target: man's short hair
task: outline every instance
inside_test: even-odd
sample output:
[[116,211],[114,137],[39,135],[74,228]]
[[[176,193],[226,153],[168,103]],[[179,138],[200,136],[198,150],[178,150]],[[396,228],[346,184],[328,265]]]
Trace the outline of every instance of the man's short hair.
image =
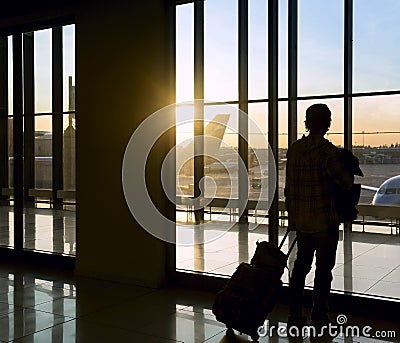
[[331,121],[331,112],[327,105],[322,103],[320,104],[314,104],[307,108],[306,113],[306,118],[305,123],[306,129],[312,133],[326,133],[330,127]]

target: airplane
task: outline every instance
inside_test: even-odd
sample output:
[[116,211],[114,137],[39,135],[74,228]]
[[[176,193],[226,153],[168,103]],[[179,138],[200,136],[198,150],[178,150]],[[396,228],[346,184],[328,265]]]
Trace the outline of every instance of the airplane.
[[[216,114],[206,126],[204,130],[204,176],[210,176],[223,188],[222,191],[230,192],[231,177],[238,177],[239,164],[237,151],[231,147],[229,147],[225,144],[221,144],[225,133],[230,114]],[[178,144],[176,153],[177,165],[177,183],[179,191],[185,195],[193,195],[194,183],[193,185],[194,165],[194,138],[190,138],[182,143]],[[256,189],[261,188],[262,181],[267,178],[267,171],[266,166],[256,165],[253,166],[249,165],[250,184],[252,188]],[[250,154],[254,153],[250,147]]]
[[[217,114],[206,126],[204,130],[204,156],[204,167],[208,166],[212,164],[215,166],[220,165],[216,159],[208,156],[218,156],[221,147],[221,143],[223,139],[230,114]],[[176,154],[178,170],[178,175],[193,175],[194,145],[194,139],[192,138],[182,143],[178,144]]]
[[385,180],[378,188],[369,186],[362,185],[361,188],[370,191],[374,191],[375,194],[371,203],[372,205],[395,206],[400,206],[400,175],[398,175]]
[[[216,114],[213,118],[206,126],[204,129],[204,168],[205,174],[219,174],[227,172],[224,166],[217,159],[209,156],[223,156],[223,152],[221,148],[221,144],[224,136],[227,124],[229,120],[230,114]],[[178,182],[180,191],[184,194],[192,195],[194,186],[191,182],[194,174],[194,138],[191,138],[177,145],[176,157],[177,161],[177,171],[179,178]],[[184,185],[180,184],[188,177],[189,185]]]

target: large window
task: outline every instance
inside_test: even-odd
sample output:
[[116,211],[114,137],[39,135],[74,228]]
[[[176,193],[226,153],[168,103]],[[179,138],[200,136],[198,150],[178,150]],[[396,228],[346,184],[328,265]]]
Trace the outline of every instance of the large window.
[[2,221],[7,221],[7,226],[1,224],[0,245],[12,247],[16,250],[30,250],[75,255],[76,246],[75,239],[75,134],[76,127],[75,116],[75,41],[74,24],[16,33],[6,37],[1,37],[0,59],[1,89],[0,103],[1,113],[0,127],[2,142],[6,148],[0,150],[1,169],[1,205]]
[[[400,283],[395,271],[399,266],[398,236],[389,235],[399,229],[397,220],[388,209],[400,205],[399,197],[400,135],[397,111],[399,106],[400,86],[397,76],[400,66],[400,52],[398,48],[400,4],[396,0],[350,1],[338,0],[326,2],[315,0],[224,1],[210,0],[177,6],[177,102],[203,98],[217,103],[210,105],[224,109],[222,102],[227,102],[235,110],[244,110],[247,119],[231,117],[226,126],[218,154],[226,169],[218,162],[207,159],[191,160],[186,170],[193,174],[179,177],[186,182],[187,197],[182,200],[183,221],[213,220],[223,210],[226,216],[225,220],[238,224],[217,240],[206,242],[207,232],[202,226],[194,226],[190,232],[202,242],[192,247],[177,247],[177,268],[228,275],[234,271],[238,262],[247,261],[258,239],[270,239],[273,230],[281,237],[286,228],[283,188],[285,183],[285,154],[290,143],[305,134],[304,120],[307,107],[315,103],[326,103],[332,111],[332,125],[326,137],[335,145],[354,150],[365,176],[355,180],[362,185],[360,216],[339,242],[337,264],[333,286],[335,290],[383,296],[400,297],[399,293],[394,290]],[[261,188],[273,178],[272,171],[268,167],[267,148],[260,143],[270,138],[277,172],[276,179],[278,212],[254,210],[255,203],[267,200],[259,197]],[[194,123],[177,129],[177,141],[190,140],[205,133],[213,118],[207,115],[206,105],[200,119],[205,121],[202,130],[197,131]],[[212,197],[212,202],[203,211],[204,216],[193,215],[192,200],[199,196]],[[377,215],[376,194],[392,199],[381,216]],[[238,206],[248,194],[250,200],[247,205],[248,216],[238,215]],[[239,157],[247,162],[247,175],[242,175],[237,169]],[[247,222],[263,224],[253,231],[242,224]],[[205,182],[205,193],[199,192],[197,182]],[[215,220],[209,231],[222,230]],[[380,187],[389,178],[395,178],[395,183]],[[237,200],[231,208],[224,208],[228,200]],[[280,227],[270,226],[281,215]],[[243,187],[243,178],[249,178],[248,188]],[[366,270],[368,263],[375,269],[370,272]],[[240,135],[246,138],[246,145],[239,139]],[[395,254],[395,259],[387,254],[388,250]],[[251,122],[255,123],[259,130],[254,130]],[[200,118],[193,113],[193,122]],[[229,177],[232,182],[227,186]]]

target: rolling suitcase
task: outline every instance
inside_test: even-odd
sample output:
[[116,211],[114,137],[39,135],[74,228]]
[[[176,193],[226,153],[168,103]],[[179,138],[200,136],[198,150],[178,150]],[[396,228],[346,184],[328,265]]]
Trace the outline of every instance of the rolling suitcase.
[[287,264],[287,259],[294,246],[296,239],[291,245],[287,254],[285,254],[280,250],[290,231],[287,231],[278,248],[271,243],[265,241],[257,242],[256,249],[250,263],[240,263],[236,270],[232,275],[223,289],[218,292],[215,298],[212,310],[217,320],[223,323],[227,326],[227,334],[233,334],[233,329],[250,336],[255,341],[259,339],[258,329],[263,325],[265,320],[274,307],[278,293],[282,285],[281,277]]

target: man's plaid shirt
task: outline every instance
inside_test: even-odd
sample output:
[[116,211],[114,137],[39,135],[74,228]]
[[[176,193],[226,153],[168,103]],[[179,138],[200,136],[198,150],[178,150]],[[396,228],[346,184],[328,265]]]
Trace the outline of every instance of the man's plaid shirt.
[[350,187],[353,181],[352,176],[343,166],[339,149],[323,137],[310,135],[304,136],[293,144],[288,150],[287,154],[285,196],[286,209],[289,215],[289,225],[292,230],[297,230],[303,232],[318,232],[327,230],[330,226],[339,226],[339,220],[331,190],[330,182],[334,182],[346,188]]

